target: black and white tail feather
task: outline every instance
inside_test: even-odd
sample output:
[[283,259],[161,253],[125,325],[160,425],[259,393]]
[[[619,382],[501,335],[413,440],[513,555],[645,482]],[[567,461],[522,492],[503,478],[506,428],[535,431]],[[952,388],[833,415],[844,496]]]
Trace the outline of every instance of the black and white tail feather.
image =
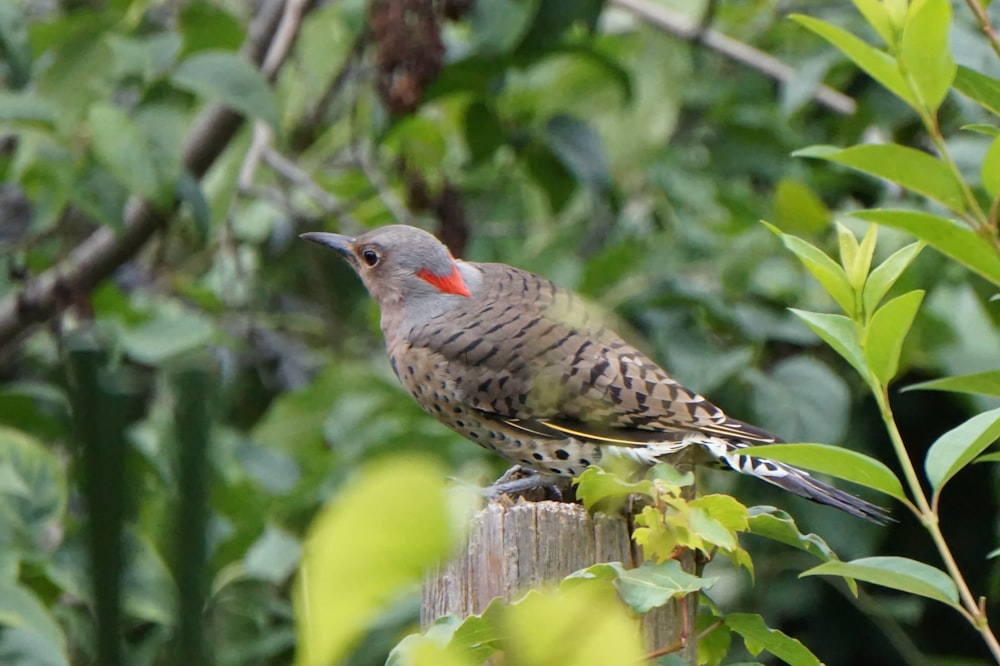
[[785,464],[751,455],[753,443],[722,439],[717,437],[704,437],[691,442],[699,445],[714,461],[717,466],[751,476],[772,484],[792,493],[816,502],[834,507],[857,517],[882,525],[893,521],[886,509],[816,479],[807,472]]

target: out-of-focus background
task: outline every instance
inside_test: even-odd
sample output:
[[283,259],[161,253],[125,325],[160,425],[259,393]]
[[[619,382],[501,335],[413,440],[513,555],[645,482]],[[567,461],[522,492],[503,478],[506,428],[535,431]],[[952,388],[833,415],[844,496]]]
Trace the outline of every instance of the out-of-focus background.
[[[794,441],[840,444],[889,462],[892,454],[878,412],[857,375],[786,309],[834,310],[834,303],[760,220],[835,251],[834,220],[841,211],[882,206],[924,209],[928,203],[856,172],[790,154],[809,145],[890,141],[925,149],[928,141],[915,114],[787,15],[808,12],[869,40],[875,37],[850,3],[480,0],[302,1],[279,23],[283,3],[215,0],[8,0],[0,6],[0,298],[0,576],[0,609],[32,616],[29,632],[0,628],[0,663],[91,663],[95,643],[84,530],[88,523],[79,441],[90,431],[71,418],[70,404],[87,411],[87,399],[66,387],[104,386],[115,408],[91,415],[96,431],[118,418],[128,430],[118,450],[128,557],[123,616],[127,664],[163,664],[176,626],[171,571],[182,529],[172,517],[183,497],[173,419],[190,367],[210,368],[211,383],[197,387],[211,424],[204,461],[208,603],[201,616],[216,664],[283,664],[295,650],[290,588],[305,530],[319,506],[365,462],[402,450],[425,452],[445,462],[459,480],[483,485],[506,465],[425,416],[395,382],[383,351],[376,307],[345,263],[296,236],[312,229],[354,234],[387,223],[413,223],[436,233],[466,260],[508,262],[574,289],[620,318],[622,332],[682,381],[738,416]],[[986,657],[980,641],[953,611],[933,601],[868,589],[856,600],[840,580],[796,576],[814,563],[806,554],[752,539],[757,581],[723,568],[712,598],[729,611],[754,611],[832,664],[954,664]],[[997,367],[1000,358],[1000,313],[987,282],[928,249],[914,262],[896,289],[927,289],[926,299],[904,349],[900,385]],[[928,539],[911,515],[894,506],[899,523],[882,529],[734,475],[706,471],[701,487],[791,511],[802,530],[820,533],[844,559],[888,553],[938,563]],[[996,595],[996,467],[972,465],[942,498],[942,523],[974,590]],[[953,394],[892,391],[901,431],[917,464],[934,438],[991,403]],[[957,130],[983,120],[975,106],[953,94],[938,116],[953,156],[974,184],[990,138]],[[411,595],[388,608],[347,664],[375,664],[414,625],[419,600]],[[998,62],[962,3],[957,3],[951,44],[959,62],[995,74]],[[229,104],[254,121],[195,134],[214,104]],[[75,353],[96,362],[97,384],[82,383],[67,359]],[[270,80],[256,67],[276,31],[289,48],[273,47]],[[913,240],[883,228],[878,257]],[[184,169],[181,162],[200,150],[201,167]],[[53,283],[34,291],[46,270]]]

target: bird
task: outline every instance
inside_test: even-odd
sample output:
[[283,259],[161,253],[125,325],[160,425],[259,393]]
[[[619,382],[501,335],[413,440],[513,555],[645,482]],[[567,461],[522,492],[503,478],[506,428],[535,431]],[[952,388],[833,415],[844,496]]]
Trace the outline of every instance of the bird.
[[545,278],[505,264],[459,261],[433,234],[411,225],[386,225],[354,237],[329,232],[306,232],[300,237],[334,250],[352,267],[380,308],[380,323],[393,372],[421,407],[450,429],[543,478],[576,477],[590,466],[617,459],[646,469],[683,450],[691,451],[696,462],[751,476],[798,495],[880,525],[890,520],[886,509],[830,485],[793,466],[753,455],[753,446],[783,441],[761,428],[730,417],[704,397],[673,379],[664,369],[613,331],[579,296]]

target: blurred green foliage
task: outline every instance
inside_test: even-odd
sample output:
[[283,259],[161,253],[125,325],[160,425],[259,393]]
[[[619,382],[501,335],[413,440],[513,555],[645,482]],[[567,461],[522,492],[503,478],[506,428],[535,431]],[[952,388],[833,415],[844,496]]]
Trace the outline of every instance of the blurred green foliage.
[[[838,303],[758,220],[766,219],[834,256],[843,239],[829,220],[860,208],[906,208],[889,221],[877,212],[841,218],[860,237],[868,219],[884,223],[874,264],[910,244],[921,215],[966,214],[973,206],[951,177],[901,182],[888,171],[896,158],[914,166],[934,143],[921,121],[932,108],[946,148],[975,200],[989,203],[997,192],[995,101],[980,77],[997,74],[997,59],[970,13],[957,4],[950,36],[959,95],[942,92],[931,77],[916,83],[927,99],[891,94],[787,14],[803,11],[870,42],[886,37],[846,4],[795,2],[670,3],[719,31],[792,65],[793,76],[780,84],[704,43],[682,41],[614,2],[479,1],[456,20],[437,19],[440,51],[415,29],[413,52],[373,27],[387,0],[318,3],[303,17],[292,52],[272,85],[235,53],[246,37],[249,6],[220,1],[0,2],[0,199],[1,297],[17,294],[31,277],[59,263],[102,225],[121,232],[129,195],[183,206],[167,228],[93,291],[73,284],[60,296],[66,312],[42,331],[5,344],[0,374],[0,662],[14,664],[93,663],[101,654],[131,665],[173,663],[184,631],[175,609],[199,607],[204,654],[217,664],[283,664],[292,661],[296,643],[292,591],[307,529],[321,506],[372,462],[402,452],[432,456],[456,478],[479,484],[501,472],[504,464],[436,424],[398,388],[381,350],[376,309],[345,265],[295,240],[299,231],[323,228],[349,233],[399,220],[434,229],[467,259],[511,262],[576,290],[620,317],[622,330],[683,382],[740,417],[793,441],[843,444],[893,465],[892,446],[862,379],[787,309],[829,312]],[[834,550],[845,559],[898,555],[938,564],[920,525],[897,504],[898,525],[882,529],[729,475],[705,473],[702,487],[736,495],[745,504],[778,504],[823,539],[791,529],[783,512],[750,507],[750,530],[772,538],[739,541],[754,559],[757,586],[731,568],[719,567],[712,597],[745,632],[781,628],[830,664],[930,663],[933,658],[984,659],[986,651],[954,611],[933,601],[871,589],[854,598],[842,582],[797,575]],[[888,297],[922,289],[927,293],[902,350],[890,396],[902,436],[916,461],[939,435],[998,403],[993,395],[895,391],[896,386],[999,367],[1000,321],[990,263],[957,243],[918,255]],[[971,465],[940,504],[941,522],[972,589],[996,598],[996,478],[995,465]],[[100,522],[85,480],[89,443],[121,442],[109,491],[120,496],[121,610],[116,647],[99,638],[89,532]],[[248,124],[199,184],[184,171],[181,148],[197,111],[214,101],[230,105],[273,128],[271,147],[247,183],[239,180],[252,138]],[[418,599],[410,594],[380,607],[342,664],[378,664],[415,624]],[[206,465],[205,544],[181,542],[185,454]],[[843,116],[815,102],[821,79],[852,96],[858,110]],[[826,163],[856,168],[862,144],[890,141],[906,148],[860,169],[887,182]],[[186,557],[205,558],[205,586],[177,584]],[[81,387],[71,361],[81,347],[92,355],[92,382]],[[559,602],[543,596],[525,604],[522,619],[529,625]],[[207,408],[206,424],[189,429],[192,400]],[[910,38],[906,58],[934,55]],[[100,420],[89,437],[80,417]]]

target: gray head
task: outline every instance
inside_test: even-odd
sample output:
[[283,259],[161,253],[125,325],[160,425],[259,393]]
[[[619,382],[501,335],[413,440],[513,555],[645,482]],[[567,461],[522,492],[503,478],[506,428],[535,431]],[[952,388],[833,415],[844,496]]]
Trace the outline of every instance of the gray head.
[[319,232],[303,233],[301,237],[336,250],[357,272],[369,292],[383,308],[397,306],[426,297],[445,295],[467,297],[471,294],[449,250],[431,234],[418,228],[404,225],[391,225],[372,230],[354,238],[338,234]]

